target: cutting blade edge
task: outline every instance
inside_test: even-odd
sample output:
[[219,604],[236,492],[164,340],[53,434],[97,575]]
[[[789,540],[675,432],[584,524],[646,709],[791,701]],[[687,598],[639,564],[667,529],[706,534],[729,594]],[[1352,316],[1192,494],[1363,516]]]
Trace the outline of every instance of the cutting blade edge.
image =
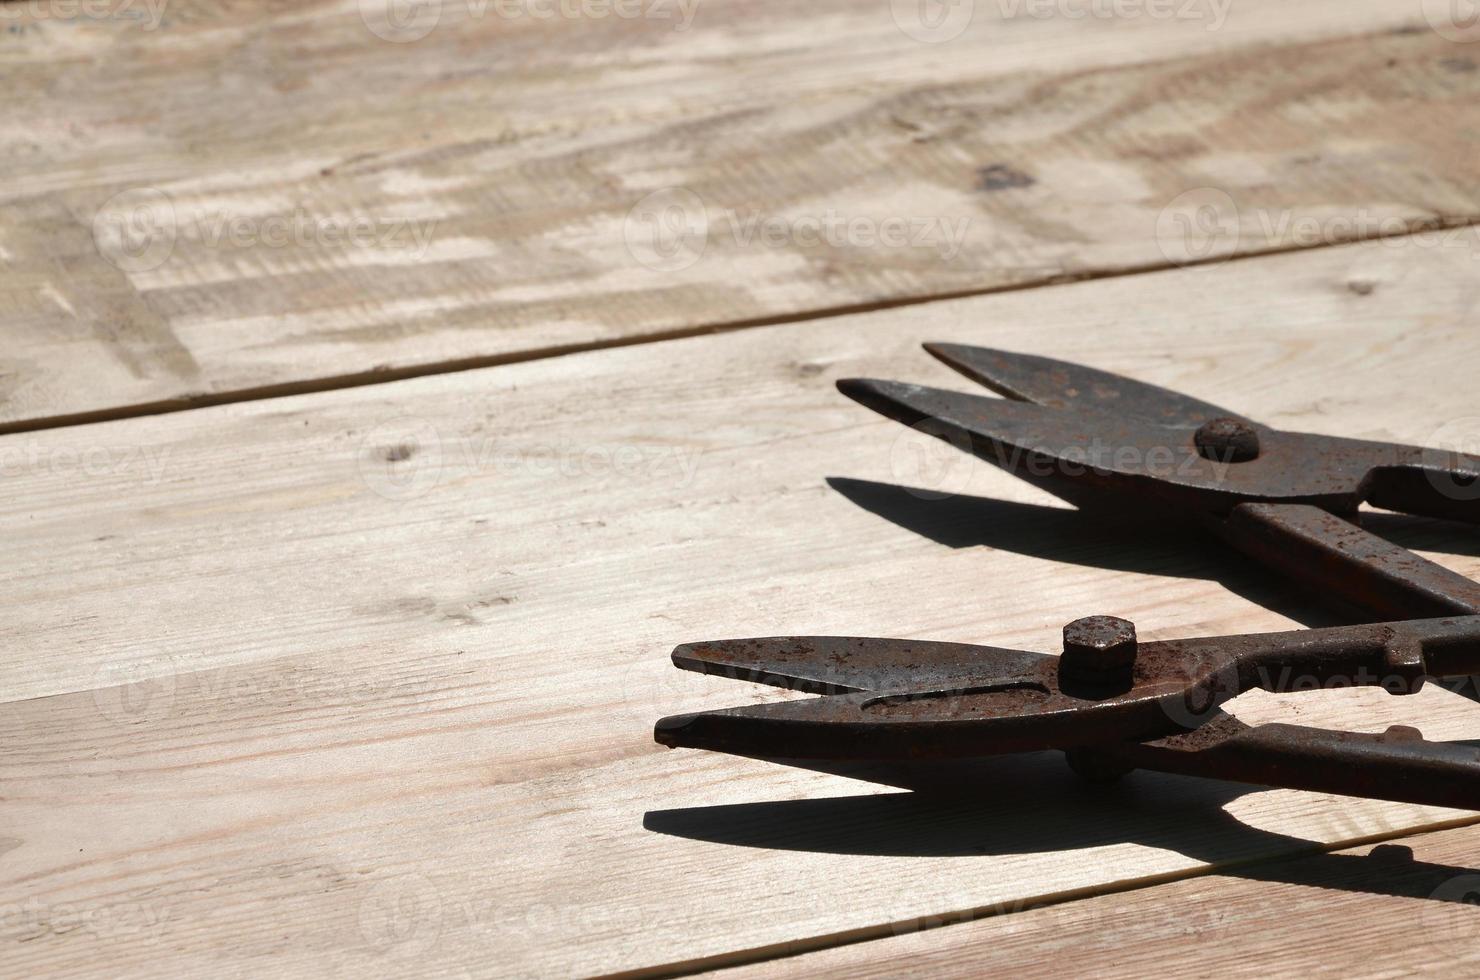
[[951,368],[1006,398],[1056,408],[1101,412],[1160,425],[1196,427],[1216,417],[1248,420],[1225,408],[1171,390],[1084,365],[1046,357],[953,343],[932,342],[923,344],[926,351]]

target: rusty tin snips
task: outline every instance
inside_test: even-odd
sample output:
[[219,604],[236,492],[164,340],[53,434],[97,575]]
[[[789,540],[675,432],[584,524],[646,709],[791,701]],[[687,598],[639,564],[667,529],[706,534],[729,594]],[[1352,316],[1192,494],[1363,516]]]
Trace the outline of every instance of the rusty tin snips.
[[684,669],[823,695],[670,717],[657,723],[658,743],[769,759],[901,762],[977,757],[1054,749],[1064,750],[1077,772],[1092,778],[1112,777],[1137,768],[1424,804],[1480,809],[1480,747],[1424,740],[1411,728],[1368,734],[1277,724],[1247,726],[1219,708],[1245,690],[1310,690],[1293,682],[1311,678],[1411,694],[1428,678],[1480,673],[1479,616],[1139,643],[1131,623],[1111,617],[1090,617],[1065,626],[1062,656],[953,643],[842,637],[783,637],[684,644],[673,653],[674,664]]
[[889,381],[846,379],[837,384],[843,393],[874,410],[961,449],[1081,506],[1153,510],[1160,516],[1178,515],[1206,526],[1233,547],[1315,589],[1387,619],[1480,613],[1480,585],[1362,529],[1357,512],[1362,503],[1406,514],[1480,523],[1480,457],[1441,449],[1279,430],[1190,396],[1085,366],[1043,357],[951,344],[927,344],[924,348],[944,363],[1005,397],[993,398]]
[[1361,502],[1415,514],[1480,522],[1479,458],[1395,444],[1284,432],[1177,393],[1064,361],[951,345],[926,345],[935,356],[1009,398],[995,399],[885,381],[843,380],[840,390],[869,407],[1016,473],[1072,501],[1171,508],[1198,521],[1252,556],[1348,603],[1408,620],[1325,629],[1138,643],[1133,624],[1113,617],[1089,617],[1066,625],[1061,655],[950,643],[869,638],[789,637],[684,644],[672,656],[677,667],[824,695],[662,719],[654,734],[659,743],[766,758],[897,762],[1061,749],[1077,771],[1096,779],[1139,768],[1425,804],[1480,809],[1480,748],[1425,740],[1411,727],[1371,735],[1271,723],[1250,728],[1219,708],[1248,690],[1291,691],[1310,679],[1413,693],[1427,678],[1467,678],[1480,671],[1480,585],[1363,530],[1355,521]]

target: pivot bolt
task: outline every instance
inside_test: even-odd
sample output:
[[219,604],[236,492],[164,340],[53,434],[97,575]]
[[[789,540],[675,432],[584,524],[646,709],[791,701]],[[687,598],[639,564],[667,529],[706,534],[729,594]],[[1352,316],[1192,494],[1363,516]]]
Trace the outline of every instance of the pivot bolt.
[[1224,417],[1210,420],[1197,429],[1194,435],[1194,442],[1200,455],[1205,458],[1221,462],[1244,462],[1257,458],[1260,453],[1259,437],[1256,429],[1250,424],[1238,419]]
[[1132,680],[1137,650],[1136,630],[1132,622],[1112,616],[1092,616],[1075,620],[1063,628],[1063,652],[1059,664],[1060,681],[1078,684],[1129,686]]

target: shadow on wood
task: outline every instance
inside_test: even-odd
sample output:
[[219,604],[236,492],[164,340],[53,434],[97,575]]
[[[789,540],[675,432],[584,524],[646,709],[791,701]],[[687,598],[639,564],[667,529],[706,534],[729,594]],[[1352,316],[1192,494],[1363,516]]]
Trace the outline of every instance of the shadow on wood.
[[915,785],[918,791],[829,798],[749,803],[649,811],[643,827],[656,833],[732,846],[828,853],[846,856],[952,857],[991,856],[1095,849],[1129,842],[1176,852],[1213,867],[1220,875],[1257,881],[1280,882],[1379,895],[1474,903],[1472,894],[1457,895],[1448,885],[1461,875],[1478,875],[1473,869],[1413,861],[1411,848],[1381,844],[1368,855],[1334,854],[1317,843],[1248,826],[1226,811],[1226,803],[1261,788],[1202,779],[1137,772],[1109,786],[1084,783],[1048,752],[907,768],[807,767],[899,786]]
[[[962,495],[944,496],[920,489],[832,476],[827,484],[854,504],[897,525],[952,548],[987,547],[1063,563],[1143,574],[1216,581],[1233,593],[1309,627],[1371,621],[1371,615],[1333,599],[1316,600],[1266,568],[1228,547],[1198,526],[1147,511],[1128,511],[1118,504],[1082,502],[1077,510]],[[1363,513],[1363,524],[1371,531],[1407,548],[1480,556],[1480,534],[1474,526],[1387,513]],[[1089,611],[1064,609],[1067,619]]]

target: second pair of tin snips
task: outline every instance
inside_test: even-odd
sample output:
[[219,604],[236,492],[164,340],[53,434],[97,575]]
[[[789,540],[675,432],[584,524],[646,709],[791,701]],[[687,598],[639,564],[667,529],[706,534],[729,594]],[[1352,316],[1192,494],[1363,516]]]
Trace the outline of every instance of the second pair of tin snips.
[[1480,809],[1480,749],[1461,743],[1429,742],[1407,726],[1369,734],[1278,724],[1246,726],[1219,707],[1248,690],[1296,691],[1341,685],[1379,686],[1396,695],[1412,694],[1428,679],[1480,675],[1480,585],[1361,528],[1360,504],[1416,515],[1480,524],[1480,458],[1458,452],[1278,430],[1206,402],[1096,369],[1041,357],[938,343],[929,352],[1005,399],[884,381],[844,380],[838,386],[848,397],[1087,507],[1147,508],[1197,522],[1239,549],[1325,595],[1389,621],[1343,627],[1139,643],[1132,622],[1095,615],[1069,623],[1057,655],[963,644],[875,638],[783,637],[684,644],[672,654],[677,667],[824,695],[665,718],[654,733],[659,743],[767,758],[891,761],[968,757],[1060,748],[1079,772],[1098,778],[1140,768],[1401,801]]

